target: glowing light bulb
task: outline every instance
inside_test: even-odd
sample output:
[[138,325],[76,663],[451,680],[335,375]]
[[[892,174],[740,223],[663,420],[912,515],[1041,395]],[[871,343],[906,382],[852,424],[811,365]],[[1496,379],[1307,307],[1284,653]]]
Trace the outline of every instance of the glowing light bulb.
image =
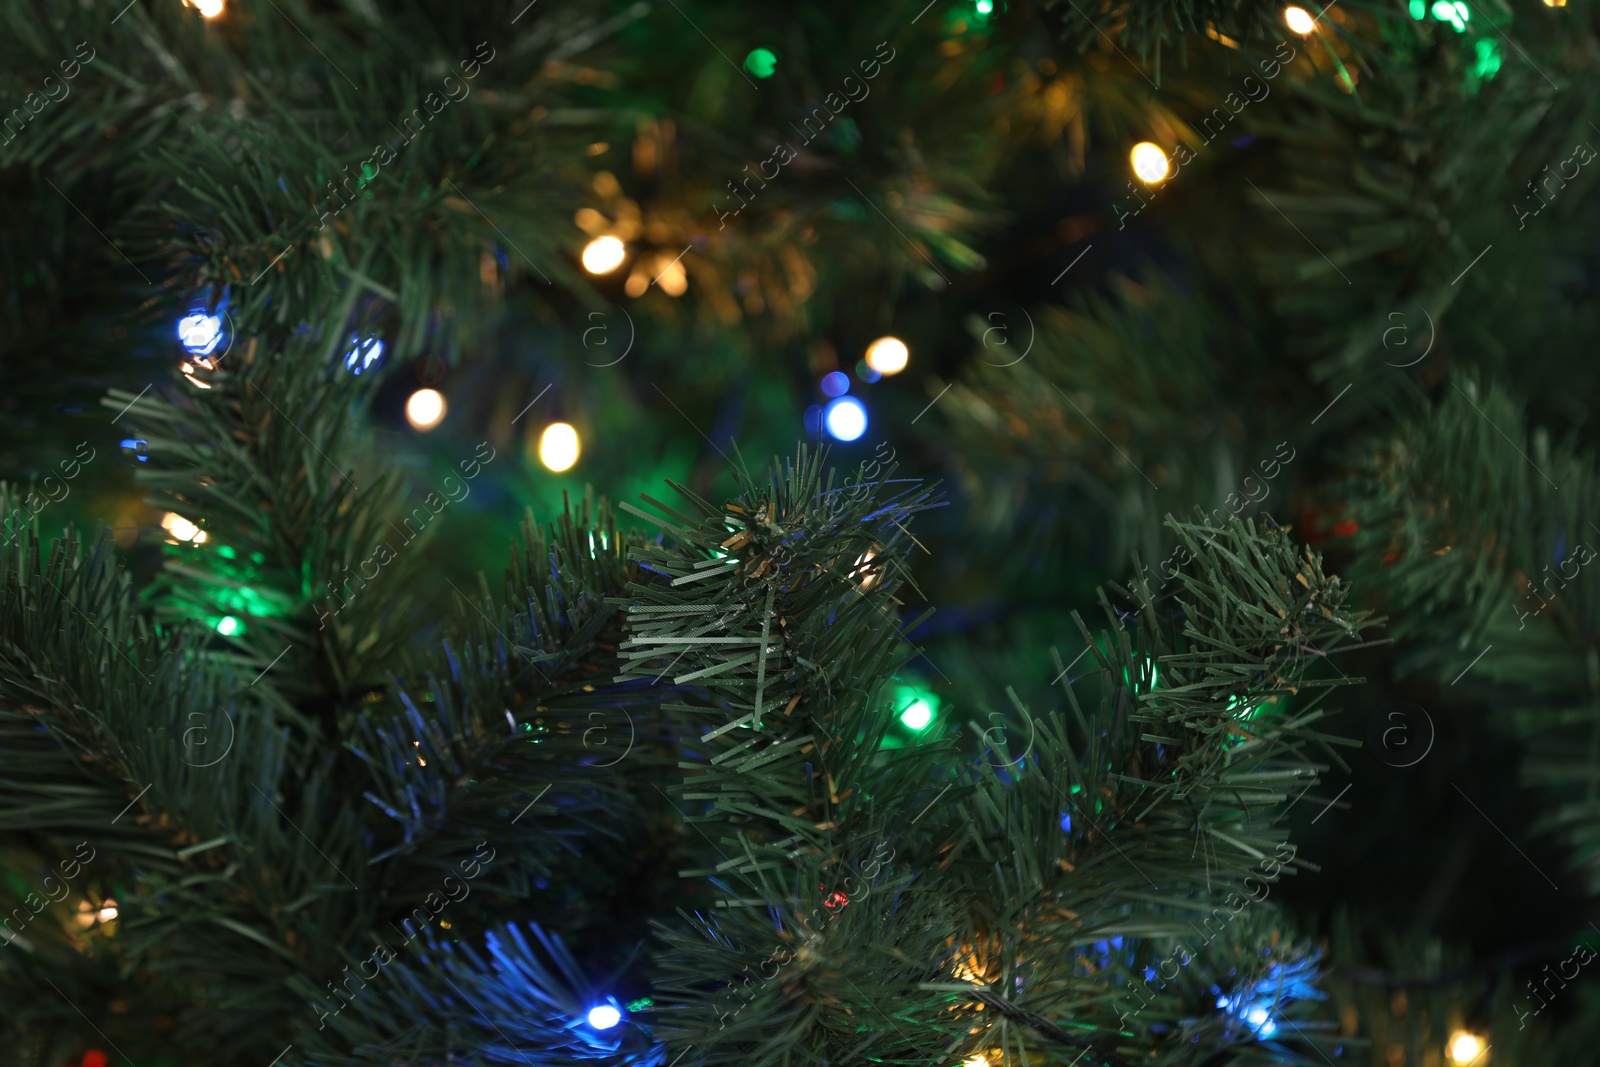
[[204,18],[210,19],[219,16],[224,10],[224,0],[186,0],[195,7]]
[[820,383],[820,389],[827,397],[837,397],[846,394],[851,386],[848,376],[835,370],[823,376]]
[[1557,7],[1566,7],[1566,0],[1542,0],[1545,6],[1554,8]]
[[976,12],[981,16],[987,16],[993,12],[994,7],[993,0],[976,0],[975,7]]
[[200,529],[198,525],[179,515],[169,512],[161,519],[161,526],[171,534],[177,541],[190,542],[197,544],[204,543],[207,537],[206,533]]
[[444,397],[437,390],[426,388],[415,392],[408,398],[405,408],[405,415],[412,428],[422,431],[430,430],[442,420],[447,408]]
[[901,723],[909,729],[920,732],[931,724],[940,701],[936,695],[915,686],[904,685],[896,687],[894,694],[895,706],[900,709],[898,715]]
[[1483,1040],[1470,1032],[1458,1030],[1453,1033],[1447,1047],[1448,1055],[1451,1063],[1464,1066],[1476,1062],[1485,1050]]
[[863,575],[858,588],[864,591],[869,588],[878,578],[878,573],[867,566],[876,558],[876,550],[869,550],[857,558],[853,566],[854,573]]
[[222,317],[207,314],[203,311],[195,311],[180,320],[177,326],[177,335],[187,351],[194,355],[201,356],[209,355],[222,340]]
[[990,1063],[987,1057],[982,1054],[977,1054],[964,1061],[962,1067],[990,1067]]
[[590,1025],[599,1030],[607,1030],[617,1025],[621,1019],[621,1012],[615,1007],[608,1005],[602,1005],[591,1009],[588,1013],[587,1020]]
[[563,472],[573,467],[579,458],[580,446],[578,434],[574,427],[567,423],[557,422],[546,428],[541,436],[539,446],[539,459],[550,471],[558,473]]
[[1285,21],[1291,31],[1302,36],[1310,34],[1315,28],[1315,19],[1304,8],[1297,6],[1290,6],[1285,8],[1283,13]]
[[674,261],[669,263],[661,272],[657,279],[659,286],[668,296],[676,298],[684,294],[688,288],[687,273],[681,262]]
[[105,923],[115,920],[119,914],[117,902],[113,899],[107,898],[97,907],[85,901],[79,903],[77,919],[80,926],[86,927],[93,926],[96,922]]
[[1165,179],[1170,172],[1170,162],[1165,152],[1158,146],[1150,142],[1140,142],[1131,150],[1130,159],[1134,172],[1139,179],[1147,184],[1155,184]]
[[230,636],[238,632],[241,629],[239,620],[235,617],[230,615],[224,617],[218,621],[215,628],[218,633],[224,636]]
[[778,60],[776,54],[767,48],[757,48],[749,52],[743,63],[744,69],[755,77],[763,79],[770,77],[774,74]]
[[909,350],[904,342],[892,336],[886,336],[876,340],[868,347],[865,358],[868,366],[880,375],[889,376],[904,370],[909,361]]
[[838,397],[829,403],[824,410],[823,423],[829,434],[839,441],[853,441],[864,435],[868,422],[867,412],[864,405],[857,398],[848,395]]
[[372,338],[365,341],[352,339],[352,345],[345,356],[345,366],[357,375],[381,358],[384,348],[382,340]]
[[582,264],[589,273],[599,275],[611,272],[622,264],[626,256],[626,247],[620,239],[607,234],[590,241],[585,247],[581,255]]

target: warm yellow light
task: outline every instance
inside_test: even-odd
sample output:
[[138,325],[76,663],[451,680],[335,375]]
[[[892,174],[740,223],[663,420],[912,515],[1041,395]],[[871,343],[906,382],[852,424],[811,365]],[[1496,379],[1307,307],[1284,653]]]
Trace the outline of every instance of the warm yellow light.
[[1166,154],[1160,147],[1150,142],[1142,142],[1134,146],[1130,154],[1130,159],[1134,172],[1139,179],[1147,184],[1155,184],[1165,179],[1170,172],[1170,163]]
[[539,447],[539,456],[542,463],[553,472],[563,472],[573,467],[579,458],[580,450],[578,434],[574,427],[564,422],[556,422],[546,428],[541,437]]
[[1545,6],[1554,8],[1555,7],[1565,7],[1567,0],[1543,0]]
[[424,388],[413,393],[406,402],[405,413],[407,420],[414,429],[421,431],[430,430],[442,420],[447,408],[444,397],[436,389]]
[[605,235],[590,241],[585,247],[581,256],[583,267],[589,272],[596,275],[609,273],[622,264],[626,255],[626,249],[622,241],[615,236]]
[[869,550],[855,560],[854,568],[855,572],[864,576],[859,584],[859,588],[864,591],[872,585],[877,576],[873,571],[867,569],[867,565],[875,558],[874,550]]
[[206,541],[207,535],[193,522],[175,513],[168,512],[161,520],[161,526],[171,534],[176,540],[200,544]]
[[963,1067],[990,1067],[990,1063],[987,1057],[982,1054],[978,1054],[964,1061]]
[[1453,1064],[1465,1066],[1476,1062],[1485,1050],[1483,1040],[1471,1033],[1458,1030],[1452,1034],[1447,1048],[1449,1059]]
[[1286,23],[1291,31],[1303,36],[1312,32],[1315,27],[1315,21],[1308,11],[1298,6],[1289,6],[1284,9],[1284,16]]
[[186,0],[199,10],[200,14],[207,19],[214,18],[221,14],[224,8],[224,0]]
[[676,261],[671,263],[660,273],[658,283],[663,291],[669,296],[675,298],[681,296],[687,289],[688,285],[686,272],[681,263]]
[[111,899],[106,899],[98,908],[87,901],[80,902],[77,911],[77,923],[85,929],[97,923],[107,923],[116,919],[118,915],[118,908],[116,902]]
[[909,350],[904,342],[892,336],[886,336],[876,340],[869,345],[865,357],[867,363],[872,369],[885,376],[893,375],[905,369],[909,361]]

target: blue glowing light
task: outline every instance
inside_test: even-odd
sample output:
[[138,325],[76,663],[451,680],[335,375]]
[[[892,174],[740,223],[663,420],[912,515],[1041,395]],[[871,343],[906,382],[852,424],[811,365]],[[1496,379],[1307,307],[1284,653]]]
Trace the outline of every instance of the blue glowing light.
[[866,360],[862,359],[858,361],[854,369],[858,378],[867,383],[874,383],[882,379],[883,375],[868,364]]
[[1325,995],[1316,989],[1313,983],[1319,953],[1314,953],[1309,957],[1292,962],[1272,965],[1265,976],[1230,994],[1213,987],[1219,994],[1215,1006],[1242,1022],[1257,1040],[1270,1039],[1280,1029],[1276,1017],[1291,999],[1324,999]]
[[119,447],[132,450],[135,454],[135,457],[138,462],[147,462],[149,457],[144,451],[144,447],[147,442],[142,439],[124,439],[119,442]]
[[601,1005],[593,1008],[588,1012],[587,1021],[594,1029],[606,1030],[618,1025],[621,1019],[621,1013],[616,1007],[609,1005]]
[[846,395],[834,399],[826,406],[823,419],[824,425],[830,435],[838,440],[847,442],[856,440],[865,433],[868,423],[866,407],[856,398]]
[[381,340],[372,337],[364,342],[354,341],[345,359],[346,367],[358,375],[378,360],[382,355],[384,346]]
[[208,314],[202,310],[195,310],[179,321],[176,332],[179,339],[189,353],[200,356],[210,355],[221,341],[223,334],[221,317]]
[[1072,828],[1072,820],[1070,814],[1066,813],[1062,813],[1060,819],[1060,826],[1063,831],[1070,833]]
[[821,391],[828,397],[838,397],[847,393],[850,387],[850,381],[847,375],[838,371],[834,371],[823,376],[820,385]]

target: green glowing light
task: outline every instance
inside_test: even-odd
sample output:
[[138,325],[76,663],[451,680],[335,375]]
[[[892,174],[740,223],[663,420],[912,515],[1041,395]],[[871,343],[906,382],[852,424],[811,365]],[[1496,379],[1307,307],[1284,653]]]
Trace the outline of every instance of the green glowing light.
[[976,12],[981,16],[988,16],[993,12],[994,8],[993,0],[976,0],[975,7]]
[[1419,21],[1425,19],[1427,12],[1427,0],[1409,0],[1409,12],[1412,18]]
[[1497,42],[1486,38],[1481,38],[1475,42],[1476,59],[1472,68],[1472,73],[1483,79],[1492,78],[1502,66],[1502,59],[1499,53]]
[[919,732],[928,728],[932,723],[940,703],[940,697],[927,690],[913,686],[904,685],[895,687],[893,705],[896,709],[900,722],[908,729]]
[[231,636],[239,632],[242,628],[240,621],[235,616],[223,616],[216,624],[216,629],[218,633],[224,636]]
[[627,1003],[625,1006],[627,1012],[632,1013],[642,1011],[653,1006],[653,1001],[649,998],[644,998]]
[[236,550],[230,546],[222,545],[217,547],[217,554],[221,557],[227,559],[232,559],[236,558]]
[[1470,19],[1470,9],[1460,0],[1435,0],[1431,9],[1431,13],[1436,20],[1449,23],[1459,32],[1465,32],[1466,24]]
[[777,64],[777,55],[767,48],[755,48],[744,59],[744,69],[755,77],[764,79],[770,77],[774,74]]

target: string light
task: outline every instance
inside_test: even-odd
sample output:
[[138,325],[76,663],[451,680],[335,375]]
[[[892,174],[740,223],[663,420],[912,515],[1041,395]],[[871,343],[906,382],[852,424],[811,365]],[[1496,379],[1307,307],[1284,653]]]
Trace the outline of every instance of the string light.
[[204,18],[211,19],[220,15],[224,9],[224,0],[184,0],[187,5],[195,7]]
[[196,310],[181,319],[177,325],[177,337],[191,355],[206,356],[216,349],[223,336],[221,316],[211,315],[201,310]]
[[901,685],[894,689],[894,702],[900,722],[908,729],[921,732],[933,722],[940,700],[938,696],[928,691],[915,686]]
[[1315,28],[1315,19],[1304,8],[1297,6],[1290,6],[1285,8],[1283,13],[1286,23],[1291,31],[1302,36],[1310,34]]
[[746,71],[756,77],[762,79],[771,77],[775,72],[778,58],[774,52],[766,48],[756,48],[749,52],[745,58],[743,65]]
[[241,628],[241,624],[237,618],[230,615],[222,618],[217,622],[215,628],[218,633],[224,636],[231,636],[239,632]]
[[820,383],[820,388],[824,395],[830,397],[837,397],[846,394],[851,386],[848,376],[836,370],[823,376]]
[[416,391],[408,398],[405,408],[405,416],[412,427],[419,431],[427,431],[438,425],[444,416],[447,406],[444,397],[435,389],[425,388]]
[[621,1013],[616,1007],[609,1005],[602,1005],[591,1008],[587,1015],[588,1024],[599,1030],[607,1030],[617,1025],[621,1020]]
[[539,447],[539,456],[541,463],[551,471],[557,473],[563,472],[574,466],[580,455],[580,444],[577,432],[573,426],[564,422],[556,422],[547,427],[541,436]]
[[1463,1030],[1458,1030],[1453,1033],[1447,1046],[1448,1056],[1452,1064],[1464,1066],[1476,1062],[1485,1050],[1483,1040],[1476,1035]]
[[198,525],[175,513],[167,512],[161,520],[161,526],[178,541],[198,544],[206,542],[207,535]]
[[352,338],[352,344],[345,358],[345,366],[357,376],[381,358],[384,348],[383,342],[379,339],[371,338],[364,341]]
[[825,407],[823,415],[823,423],[829,434],[837,440],[848,442],[856,440],[863,435],[867,427],[868,419],[865,407],[857,398],[846,395],[833,400]]
[[1133,147],[1130,154],[1130,159],[1135,175],[1146,184],[1155,184],[1165,179],[1170,172],[1170,162],[1165,152],[1158,146],[1151,142],[1141,142]]
[[879,374],[885,376],[894,375],[905,369],[909,361],[909,349],[903,341],[892,336],[886,336],[876,340],[868,347],[865,358],[868,366]]
[[990,1067],[990,1062],[986,1056],[982,1054],[977,1054],[964,1061],[962,1067]]
[[856,559],[853,570],[864,575],[859,585],[860,589],[864,591],[871,586],[877,576],[874,572],[866,569],[868,564],[875,558],[875,553],[871,549]]
[[584,269],[592,274],[599,275],[611,272],[622,264],[626,256],[626,247],[620,239],[611,235],[605,235],[590,241],[582,251],[581,258]]
[[656,281],[659,286],[668,296],[676,298],[682,295],[688,289],[687,272],[680,261],[672,261],[661,271]]
[[1566,7],[1566,0],[1543,0],[1544,5],[1551,8]]
[[115,920],[119,913],[116,901],[108,898],[97,907],[87,901],[79,902],[77,920],[80,926],[87,928],[97,923],[107,923]]
[[1465,32],[1467,23],[1471,17],[1470,10],[1462,0],[1435,0],[1431,8],[1431,13],[1436,20],[1450,23],[1457,32]]

